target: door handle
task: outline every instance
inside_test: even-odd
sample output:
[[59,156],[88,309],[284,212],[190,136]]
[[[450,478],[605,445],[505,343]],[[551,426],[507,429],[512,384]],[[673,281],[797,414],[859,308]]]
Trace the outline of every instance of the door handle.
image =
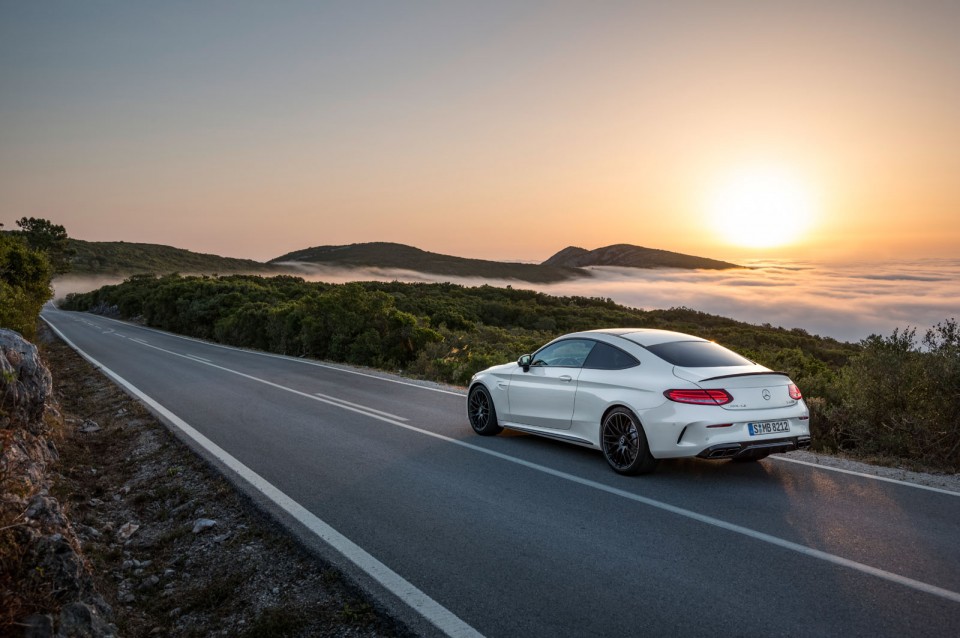
[[572,377],[569,375],[561,375],[558,379],[564,382],[568,382],[572,381]]

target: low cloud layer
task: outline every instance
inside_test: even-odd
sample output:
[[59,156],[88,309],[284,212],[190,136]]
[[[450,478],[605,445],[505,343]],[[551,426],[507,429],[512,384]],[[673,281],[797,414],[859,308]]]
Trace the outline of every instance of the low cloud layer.
[[[592,277],[551,284],[476,278],[453,278],[397,269],[344,269],[302,264],[304,279],[337,283],[366,280],[417,282],[449,281],[470,286],[486,284],[538,290],[548,294],[611,298],[621,304],[646,309],[655,309],[682,306],[757,324],[767,323],[854,342],[876,333],[888,335],[894,328],[912,326],[923,330],[950,317],[960,317],[960,260],[934,259],[875,263],[824,264],[808,262],[757,262],[749,269],[719,271],[599,267],[591,268]],[[89,290],[106,283],[115,283],[117,278],[58,280],[56,287],[58,298],[67,292]]]
[[487,284],[539,290],[548,294],[611,298],[619,303],[645,309],[654,309],[684,306],[753,323],[804,329],[810,332],[847,341],[857,341],[875,333],[887,335],[896,327],[914,326],[923,330],[948,318],[960,316],[960,260],[927,260],[874,263],[824,264],[808,262],[756,262],[751,268],[725,271],[596,267],[590,269],[593,277],[551,284],[472,278],[451,278],[394,269],[373,269],[351,270],[320,268],[303,274],[310,279],[337,282],[365,280],[421,282],[448,281],[465,285]]

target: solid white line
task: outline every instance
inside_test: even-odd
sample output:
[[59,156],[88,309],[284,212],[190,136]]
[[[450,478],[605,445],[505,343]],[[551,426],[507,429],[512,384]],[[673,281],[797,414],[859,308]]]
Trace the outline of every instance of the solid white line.
[[[796,552],[800,554],[861,572],[919,591],[960,603],[960,593],[874,567],[716,518],[672,505],[588,479],[485,448],[398,421],[344,405],[338,405],[343,409],[354,411],[383,422],[478,452],[568,481],[640,503],[715,527]],[[275,383],[211,363],[207,365],[295,394],[337,405],[333,403]],[[185,356],[148,344],[143,345],[178,356]]]
[[257,377],[188,355],[180,353],[147,343],[138,341],[139,344],[165,353],[209,366],[222,371],[226,372],[279,389],[292,393],[305,398],[323,403],[390,423],[398,423],[394,420],[393,415],[385,416],[383,412],[364,406],[343,401],[339,399],[327,398],[318,394],[311,394],[291,388]]
[[[321,363],[314,360],[243,348],[208,341],[196,338],[164,331],[150,327],[138,325],[112,318],[98,315],[99,319],[120,323],[126,326],[149,331],[171,337],[195,342],[203,345],[272,358],[280,359],[365,377],[420,389],[457,396],[466,396],[465,392],[455,391],[432,387],[398,379],[362,372],[339,366]],[[57,309],[58,312],[68,312]],[[97,326],[92,323],[90,325]]]
[[[199,339],[167,332],[148,327],[133,324],[108,317],[98,316],[99,318],[117,322],[127,326],[137,328],[210,346],[241,352],[282,359],[315,366],[417,388],[459,396],[465,396],[465,393],[430,387],[404,381],[361,372],[342,367],[324,364],[310,360],[306,360],[290,356],[245,349],[206,341]],[[908,487],[916,488],[956,496],[960,496],[958,492],[919,484],[911,482],[842,469],[820,464],[797,460],[771,454],[770,459],[779,460],[805,465],[825,470],[849,474],[868,479],[893,483]],[[78,320],[98,328],[95,323],[82,319]],[[142,343],[146,342],[130,336],[130,339]],[[58,309],[57,312],[65,312]]]
[[329,400],[361,409],[365,411],[374,413],[389,417],[401,421],[409,421],[409,419],[387,412],[375,409],[332,396],[321,393],[315,393],[315,396],[321,397]]
[[186,354],[185,356],[189,357],[196,360],[206,363],[210,363],[212,361],[210,360],[205,358],[190,354]]
[[189,437],[265,496],[375,580],[448,636],[455,638],[483,638],[481,634],[415,586],[323,521],[217,445],[183,420],[78,347],[47,319],[42,319],[73,349],[114,381],[151,408],[165,420]]
[[910,482],[902,480],[879,476],[861,472],[844,469],[777,455],[772,455],[767,458],[774,460],[782,461],[804,465],[820,469],[842,473],[870,479],[880,481],[887,482],[949,495],[960,497],[960,492]]

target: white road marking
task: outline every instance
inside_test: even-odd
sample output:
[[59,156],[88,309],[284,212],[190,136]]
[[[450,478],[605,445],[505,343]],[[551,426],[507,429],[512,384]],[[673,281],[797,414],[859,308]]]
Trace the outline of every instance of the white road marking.
[[186,354],[187,357],[206,363],[211,363],[211,360],[205,358],[190,354]]
[[458,396],[466,396],[466,393],[428,386],[374,374],[366,373],[339,366],[321,363],[313,360],[243,348],[211,342],[196,338],[163,331],[149,327],[133,324],[108,317],[100,316],[98,318],[116,322],[127,326],[158,333],[166,336],[190,341],[208,346],[272,358],[280,359],[351,374],[435,392]]
[[399,423],[394,420],[395,415],[383,416],[389,414],[369,407],[344,401],[340,399],[328,398],[318,393],[313,395],[257,377],[203,360],[194,356],[180,353],[141,341],[136,341],[141,345],[175,356],[196,362],[282,390],[313,400],[353,412],[392,423]]
[[[209,362],[210,366],[269,386],[356,412],[383,422],[484,454],[568,481],[630,500],[683,517],[738,534],[836,565],[844,567],[913,589],[955,602],[960,603],[960,593],[891,572],[778,537],[640,495],[572,474],[468,443],[463,441],[349,406],[331,402],[321,398]],[[143,345],[180,357],[184,355],[148,344]],[[77,352],[84,353],[63,337]]]
[[910,482],[902,480],[885,477],[814,463],[777,455],[770,455],[768,459],[793,463],[813,467],[819,469],[837,472],[880,481],[887,482],[949,495],[960,497],[960,492]]
[[359,408],[367,412],[375,413],[401,421],[409,421],[409,419],[387,412],[375,409],[359,404],[348,401],[321,393],[315,393],[315,396],[321,397],[328,400],[354,407]]
[[[324,364],[310,360],[306,360],[295,357],[240,348],[206,341],[133,324],[106,317],[100,318],[164,335],[194,342],[205,345],[241,352],[282,359],[333,370],[432,391],[458,396],[466,396],[466,393],[425,386],[418,384],[357,371],[337,366]],[[906,481],[857,472],[788,458],[782,456],[770,455],[769,459],[780,460],[813,467],[827,471],[831,471],[853,475],[868,479],[894,483],[899,485],[957,496],[960,496],[957,492]],[[91,326],[98,327],[95,323],[82,319],[78,320]],[[131,340],[146,343],[142,340],[130,336]]]
[[149,407],[166,422],[190,438],[304,526],[421,615],[446,635],[452,638],[483,638],[480,633],[422,591],[333,528],[217,445],[172,412],[79,348],[48,320],[44,318],[45,322],[73,349],[118,384]]

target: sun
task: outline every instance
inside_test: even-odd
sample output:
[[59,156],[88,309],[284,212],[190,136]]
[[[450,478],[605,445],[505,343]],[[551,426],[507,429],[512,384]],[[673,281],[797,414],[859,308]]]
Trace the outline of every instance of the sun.
[[810,188],[800,179],[789,172],[779,168],[763,166],[756,166],[739,169],[725,176],[709,194],[707,202],[708,215],[715,228],[728,243],[749,248],[772,248],[797,242],[811,225],[816,213],[814,199]]

